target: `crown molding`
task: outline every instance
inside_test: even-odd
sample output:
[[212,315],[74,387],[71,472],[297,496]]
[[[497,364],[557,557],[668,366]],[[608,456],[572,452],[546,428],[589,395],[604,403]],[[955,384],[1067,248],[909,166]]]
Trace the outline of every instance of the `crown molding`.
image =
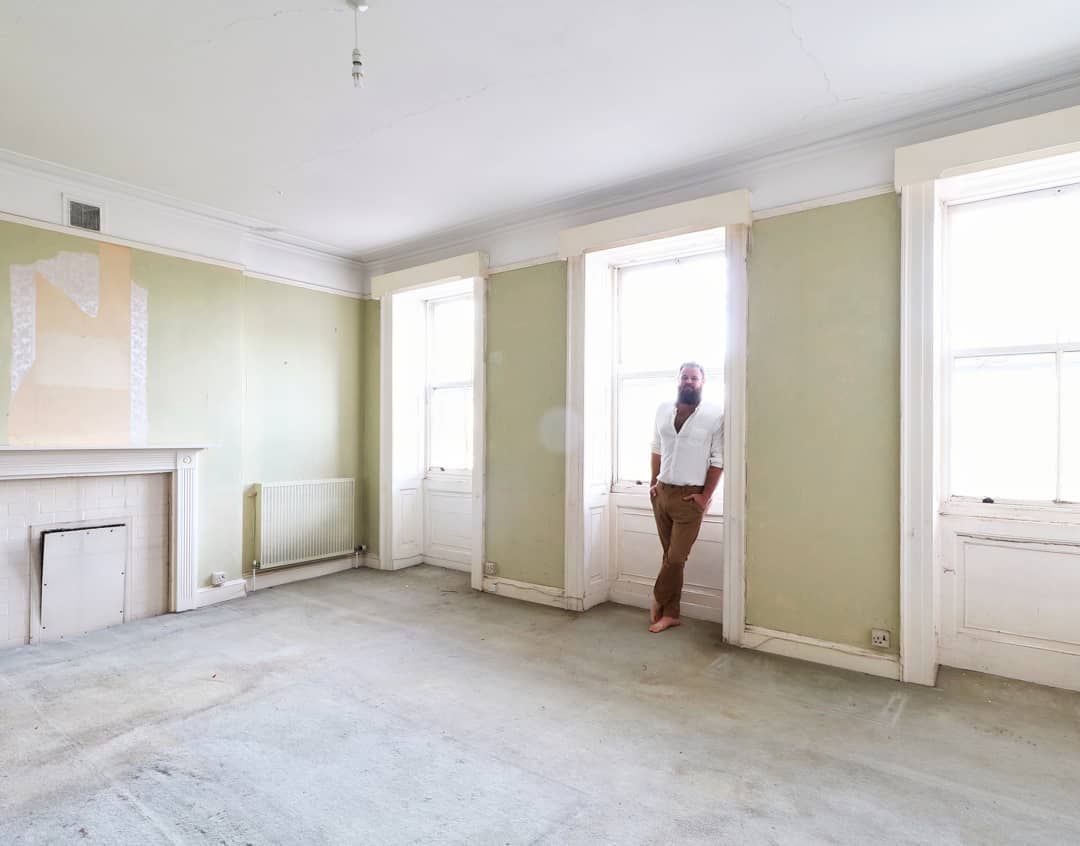
[[[806,132],[766,141],[659,173],[650,174],[619,184],[566,195],[545,203],[476,219],[421,238],[410,239],[365,252],[362,259],[371,273],[384,272],[464,250],[485,246],[484,242],[552,224],[578,225],[625,212],[747,186],[757,195],[757,187],[747,182],[749,176],[806,163],[869,146],[889,146],[889,172],[880,174],[858,186],[847,186],[843,192],[829,190],[818,195],[830,197],[856,190],[876,191],[891,176],[891,152],[897,146],[956,132],[958,123],[967,129],[1007,119],[994,114],[1011,107],[1030,105],[1032,101],[1058,96],[1080,103],[1080,72],[1074,71],[1016,88],[941,107],[927,109],[901,119],[879,123],[859,129]],[[806,198],[781,203],[770,203],[769,210],[790,204],[808,208]],[[1050,110],[1036,105],[1028,113]],[[526,260],[526,256],[514,256],[514,264]]]
[[89,186],[109,198],[118,197],[137,200],[195,219],[202,223],[214,224],[278,248],[305,251],[309,255],[359,264],[357,257],[346,251],[329,244],[284,230],[275,224],[258,218],[236,213],[65,165],[41,159],[0,147],[0,168],[11,171],[33,174],[63,185],[75,184],[80,187]]

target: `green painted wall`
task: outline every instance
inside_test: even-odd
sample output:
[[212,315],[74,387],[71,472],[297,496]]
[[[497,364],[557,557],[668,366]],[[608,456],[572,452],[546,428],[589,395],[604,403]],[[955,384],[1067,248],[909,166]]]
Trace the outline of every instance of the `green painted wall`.
[[[362,479],[362,379],[363,301],[244,277],[243,304],[244,339],[243,480],[245,494],[250,494],[252,484],[263,482],[348,477]],[[245,495],[245,571],[253,560],[254,499]],[[363,514],[357,510],[358,539],[363,537]]]
[[566,389],[566,262],[551,263],[493,275],[489,278],[487,326],[487,502],[486,535],[487,559],[497,564],[499,576],[554,587],[564,587],[564,539],[565,467],[564,424]]
[[380,447],[380,309],[378,300],[361,301],[363,309],[362,367],[363,386],[362,433],[363,452],[362,456],[364,471],[361,489],[363,529],[360,535],[361,542],[367,544],[369,554],[377,557],[379,553],[379,469]]
[[243,276],[237,271],[142,251],[132,250],[132,279],[148,290],[148,442],[166,444],[203,443],[212,446],[199,456],[199,562],[200,584],[207,584],[210,572],[223,569],[231,579],[240,576],[242,502],[241,493],[243,394]]
[[899,641],[899,259],[900,225],[897,199],[891,194],[764,220],[754,224],[749,275],[747,514],[747,620],[750,624],[868,648],[871,626],[891,629],[895,652]]
[[[132,249],[132,279],[149,292],[148,373],[149,443],[205,443],[211,446],[200,457],[200,584],[207,584],[210,572],[223,569],[232,579],[252,560],[249,485],[254,482],[349,476],[364,479],[364,416],[373,410],[364,404],[366,335],[374,310],[371,303],[248,278],[238,271]],[[61,250],[97,252],[96,241],[10,223],[0,223],[0,398],[0,442],[6,442],[11,348],[10,278],[6,267],[52,257]],[[367,514],[357,515],[362,540],[365,535]]]

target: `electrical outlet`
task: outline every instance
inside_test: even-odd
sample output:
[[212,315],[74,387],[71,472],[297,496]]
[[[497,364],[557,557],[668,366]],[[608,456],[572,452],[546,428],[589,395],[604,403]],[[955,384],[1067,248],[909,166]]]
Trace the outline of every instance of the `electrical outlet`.
[[871,634],[871,643],[873,647],[880,648],[889,648],[890,644],[890,633],[888,630],[880,629],[872,629]]
[[497,567],[496,563],[492,562],[486,562],[484,566],[484,574],[487,576],[495,576],[497,572]]
[[211,584],[214,586],[220,586],[224,584],[226,580],[226,573],[223,571],[219,571],[211,573]]

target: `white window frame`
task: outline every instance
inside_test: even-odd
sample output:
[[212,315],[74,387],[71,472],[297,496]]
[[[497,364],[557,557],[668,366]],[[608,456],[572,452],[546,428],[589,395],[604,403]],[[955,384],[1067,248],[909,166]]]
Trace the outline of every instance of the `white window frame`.
[[[940,416],[942,406],[943,282],[942,263],[943,203],[965,197],[974,201],[1071,181],[1080,171],[1080,107],[1073,107],[897,149],[895,160],[895,186],[901,197],[901,294],[900,641],[901,680],[930,686],[935,683],[938,663],[937,637],[938,597],[937,536],[943,486],[941,470],[944,434]],[[1031,505],[993,504],[993,509],[1008,509],[1019,519],[1031,516]],[[982,503],[966,503],[965,508],[988,507]]]
[[[621,262],[613,266],[612,297],[612,393],[611,470],[612,474],[611,493],[642,494],[648,487],[647,479],[640,482],[620,478],[619,451],[620,436],[619,425],[622,418],[622,397],[621,382],[633,379],[667,379],[671,382],[673,397],[678,376],[672,368],[679,365],[678,361],[665,369],[622,372],[620,363],[623,338],[622,325],[621,272],[625,269],[644,265],[670,262],[675,263],[698,256],[713,254],[724,258],[724,250],[713,247],[699,247],[665,253],[661,253],[637,260]],[[707,373],[723,373],[724,362],[701,361]],[[722,492],[714,501],[709,513],[718,512],[722,505]]]
[[724,505],[723,634],[725,642],[741,646],[747,634],[745,614],[745,465],[746,434],[747,244],[751,218],[749,190],[740,190],[638,212],[561,231],[559,256],[568,260],[567,371],[566,500],[564,549],[566,608],[581,610],[590,606],[589,563],[593,529],[585,510],[589,499],[586,442],[582,435],[585,407],[586,369],[586,257],[589,253],[723,227],[728,271],[727,358],[725,362],[725,438]]
[[[475,371],[473,380],[434,383],[431,379],[431,342],[434,310],[436,305],[456,300],[473,302],[474,298],[473,292],[468,292],[444,297],[433,298],[425,302],[425,338],[426,342],[425,359],[425,477],[429,479],[435,478],[467,481],[472,475],[472,468],[446,468],[434,465],[432,459],[432,400],[434,392],[439,389],[468,388],[475,392]],[[475,463],[475,443],[470,441],[472,456]]]
[[483,590],[486,530],[486,373],[486,314],[488,259],[487,254],[475,252],[419,266],[374,276],[370,281],[371,295],[380,301],[379,441],[379,558],[367,557],[366,566],[387,570],[396,570],[419,562],[407,557],[399,558],[395,551],[395,539],[404,521],[400,508],[395,503],[394,476],[394,409],[393,396],[394,302],[398,294],[455,282],[469,285],[473,290],[475,351],[473,381],[474,433],[473,471],[467,485],[472,497],[472,540],[471,585],[474,590]]
[[[949,209],[972,203],[1064,188],[1080,191],[1080,171],[1074,177],[1060,184],[1046,185],[1036,178],[1033,188],[1007,179],[986,197],[988,186],[984,178],[973,184],[971,180],[963,179],[943,182],[939,192],[941,211],[939,238],[942,256],[941,267],[941,358],[940,371],[941,393],[938,425],[941,433],[940,476],[940,513],[949,515],[1000,518],[1014,518],[1022,515],[1026,518],[1054,522],[1074,522],[1080,519],[1080,503],[1061,500],[1061,458],[1063,439],[1061,420],[1061,372],[1063,356],[1067,353],[1080,353],[1080,339],[1064,343],[1017,345],[955,349],[949,331],[950,281],[945,258],[949,249]],[[952,494],[951,465],[952,371],[958,358],[1009,357],[1031,354],[1055,354],[1058,405],[1057,454],[1055,469],[1055,496],[1053,500],[1032,500],[998,497],[991,503],[984,503],[980,497]]]

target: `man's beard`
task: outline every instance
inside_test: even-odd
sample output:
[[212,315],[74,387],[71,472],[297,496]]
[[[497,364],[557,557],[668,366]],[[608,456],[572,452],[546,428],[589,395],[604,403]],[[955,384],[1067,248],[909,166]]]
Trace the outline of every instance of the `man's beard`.
[[678,402],[690,405],[696,405],[700,404],[701,398],[701,389],[695,389],[687,387],[680,387],[678,394]]

